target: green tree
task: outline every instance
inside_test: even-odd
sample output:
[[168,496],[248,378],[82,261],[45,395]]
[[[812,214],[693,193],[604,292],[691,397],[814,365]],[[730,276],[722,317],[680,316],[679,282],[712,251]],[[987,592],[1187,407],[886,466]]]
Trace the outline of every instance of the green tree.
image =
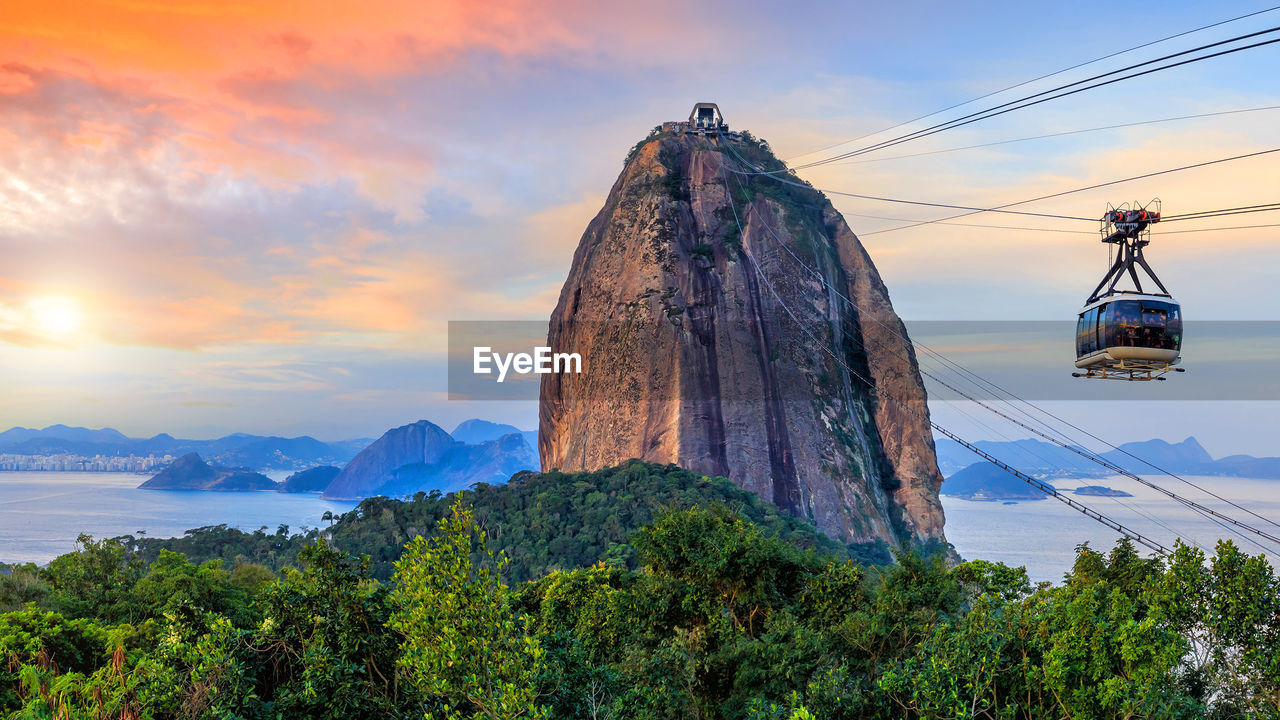
[[51,598],[56,608],[65,614],[76,617],[94,617],[108,623],[136,622],[144,618],[146,611],[133,600],[133,588],[145,571],[145,564],[116,540],[95,541],[90,535],[82,534],[77,537],[77,551],[56,557],[49,565],[45,577],[52,589]]
[[1219,542],[1214,557],[1207,563],[1202,551],[1179,542],[1169,562],[1168,570],[1150,589],[1149,597],[1153,615],[1188,641],[1186,683],[1209,702],[1216,717],[1251,716],[1280,718],[1280,582],[1264,556],[1249,557],[1229,541]]
[[[146,573],[135,585],[132,592],[135,605],[144,612],[146,617],[160,617],[182,613],[198,615],[208,611],[228,616],[237,626],[244,627],[256,622],[256,613],[252,612],[249,593],[231,584],[229,573],[222,569],[221,561],[211,560],[197,566],[190,563],[184,555],[163,549],[158,559],[151,564]],[[138,611],[134,610],[129,614],[136,615]]]
[[[538,704],[536,680],[544,668],[544,649],[525,631],[526,621],[513,612],[507,587],[499,577],[506,558],[487,549],[485,532],[476,524],[472,509],[456,501],[449,516],[441,520],[435,538],[416,537],[408,543],[404,556],[396,564],[394,597],[397,607],[389,625],[404,635],[401,665],[428,700],[423,717],[436,720],[511,720],[515,718],[545,719],[547,710]],[[473,549],[483,558],[479,564],[472,561]]]
[[21,609],[28,603],[44,604],[51,590],[36,565],[28,563],[21,565],[10,565],[0,564],[0,614]]
[[281,716],[337,720],[346,718],[399,716],[413,694],[401,690],[397,675],[400,635],[387,627],[393,611],[388,588],[370,577],[368,557],[354,558],[321,541],[301,551],[299,558],[305,569],[287,569],[282,580],[266,587],[256,602],[263,620],[245,640],[256,654],[259,694]]

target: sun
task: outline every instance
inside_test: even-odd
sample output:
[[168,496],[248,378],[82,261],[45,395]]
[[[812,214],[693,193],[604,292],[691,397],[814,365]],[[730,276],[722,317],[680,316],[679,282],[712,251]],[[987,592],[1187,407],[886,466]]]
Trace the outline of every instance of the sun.
[[79,330],[83,319],[78,304],[70,298],[56,297],[30,299],[28,306],[28,313],[33,329],[45,335],[55,337],[65,337],[73,334]]

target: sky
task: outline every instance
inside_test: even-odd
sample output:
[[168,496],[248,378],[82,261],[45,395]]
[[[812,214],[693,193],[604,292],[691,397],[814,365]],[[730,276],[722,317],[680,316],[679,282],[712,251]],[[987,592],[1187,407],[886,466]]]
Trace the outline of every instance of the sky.
[[[1111,52],[1265,7],[1247,3],[1132,3],[1120,14],[1111,2],[1058,3],[1029,10],[1023,3],[734,3],[420,2],[298,3],[90,0],[61,5],[11,0],[0,15],[0,427],[68,424],[194,437],[243,432],[340,438],[376,436],[389,427],[427,418],[446,427],[474,415],[534,428],[535,402],[448,402],[443,372],[448,320],[545,318],[553,307],[581,232],[602,204],[629,148],[663,120],[684,118],[694,101],[717,101],[731,127],[749,130],[796,163],[833,154],[829,146]],[[800,172],[821,189],[985,207],[1162,169],[1272,148],[1280,111],[1272,110],[1089,133],[908,158],[892,157],[1042,134],[1190,114],[1280,105],[1280,44],[1123,82],[943,133],[845,163]],[[1089,224],[989,214],[959,222],[1082,230],[1080,234],[933,225],[879,234],[903,219],[941,218],[947,211],[831,196],[876,261],[900,315],[909,320],[1070,320],[1104,269],[1106,254]],[[1277,227],[1157,236],[1149,253],[1189,319],[1279,320]],[[1085,192],[1025,206],[1037,212],[1094,217],[1112,203],[1160,197],[1168,214],[1274,201],[1280,178],[1279,154]],[[1197,434],[1212,453],[1275,454],[1276,402],[1114,404],[1112,436],[1121,441]],[[1276,11],[1146,48],[942,114],[943,118],[1188,47],[1280,24]],[[1263,223],[1262,215],[1186,223],[1180,229]],[[1102,402],[1061,403],[1074,419],[1097,417]]]

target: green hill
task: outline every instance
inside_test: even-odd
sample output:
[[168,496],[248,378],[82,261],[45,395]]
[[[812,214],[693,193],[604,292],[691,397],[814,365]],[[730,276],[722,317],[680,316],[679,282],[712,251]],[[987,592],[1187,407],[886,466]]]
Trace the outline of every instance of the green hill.
[[327,536],[336,547],[355,555],[371,555],[374,577],[389,578],[406,542],[417,534],[432,535],[439,519],[445,516],[456,495],[464,495],[491,539],[494,549],[505,551],[512,561],[504,573],[509,583],[532,579],[554,570],[584,567],[603,561],[634,568],[634,550],[629,544],[630,537],[664,508],[681,509],[721,502],[763,528],[792,543],[824,553],[880,564],[890,560],[888,549],[881,543],[846,546],[820,533],[811,523],[788,514],[724,478],[701,476],[678,467],[631,461],[620,466],[582,473],[517,473],[507,485],[476,485],[472,490],[446,495],[421,493],[407,501],[377,497],[367,498],[351,511],[334,519],[332,527],[291,535],[287,527],[249,532],[218,526],[199,528],[175,539],[121,538],[148,563],[155,559],[163,548],[186,554],[196,564],[216,557],[232,564],[239,562],[259,563],[275,569],[295,564],[298,551],[319,536]]

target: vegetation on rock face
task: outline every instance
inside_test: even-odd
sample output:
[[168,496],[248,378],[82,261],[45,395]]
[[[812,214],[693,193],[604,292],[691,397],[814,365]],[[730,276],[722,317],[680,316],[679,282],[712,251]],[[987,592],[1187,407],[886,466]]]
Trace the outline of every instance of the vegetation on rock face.
[[[283,573],[245,562],[228,571],[217,557],[200,564],[162,547],[147,564],[122,541],[82,538],[78,550],[42,567],[0,569],[0,718],[486,718],[800,720],[870,718],[1280,718],[1280,582],[1264,558],[1248,556],[1226,541],[1211,556],[1181,544],[1167,560],[1142,558],[1127,541],[1104,554],[1082,545],[1063,584],[1030,586],[1024,570],[976,560],[949,568],[940,556],[901,555],[892,565],[866,565],[748,506],[704,501],[656,508],[605,563],[530,572],[530,581],[515,581],[498,535],[512,531],[492,519],[519,515],[483,503],[523,497],[481,491],[455,498],[443,509],[438,498],[400,505],[440,515],[409,541],[385,581],[375,578],[376,560],[349,555],[326,539],[280,538],[294,553]],[[637,464],[606,473],[554,476],[559,485],[677,481],[680,471]],[[524,532],[562,512],[580,522],[602,522],[547,485],[533,485],[542,514],[525,516]]]

